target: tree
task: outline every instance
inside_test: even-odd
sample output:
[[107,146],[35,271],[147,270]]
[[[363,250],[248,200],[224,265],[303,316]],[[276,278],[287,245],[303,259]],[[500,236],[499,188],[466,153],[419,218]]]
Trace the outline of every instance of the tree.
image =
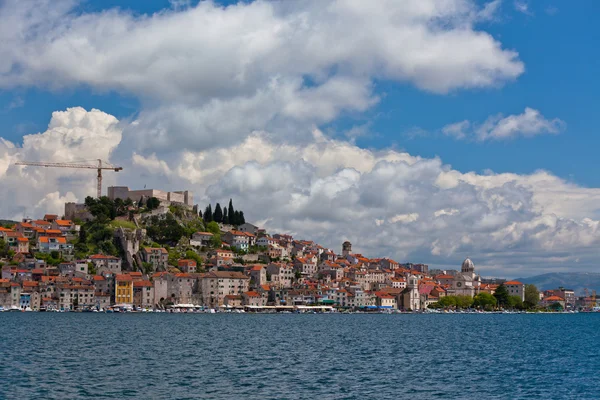
[[509,304],[509,298],[510,296],[508,291],[505,285],[501,284],[495,291],[494,296],[495,297],[497,301],[499,306],[505,306]]
[[152,210],[158,208],[160,205],[160,201],[158,198],[154,197],[149,197],[146,202],[146,207],[149,209],[147,210]]
[[469,308],[471,307],[473,303],[473,298],[470,296],[464,295],[455,296],[457,297],[457,307],[460,308]]
[[221,207],[219,203],[216,203],[215,209],[213,215],[213,220],[218,223],[222,223],[223,219],[223,213]]
[[239,218],[238,225],[243,225],[245,223],[245,219],[243,211],[239,211]]
[[205,209],[203,218],[205,222],[209,222],[213,221],[213,217],[211,205],[209,204]]
[[455,296],[443,296],[438,302],[439,306],[444,308],[451,307],[455,307],[457,304],[457,300]]
[[236,226],[240,225],[239,220],[240,222],[240,215],[239,211],[235,210],[234,213],[234,217],[232,223],[232,224]]
[[223,210],[223,224],[229,224],[228,211],[228,209],[224,207]]
[[522,309],[523,307],[523,302],[520,296],[514,295],[510,296],[509,297],[508,301],[508,305],[510,308],[517,309]]
[[217,223],[213,221],[206,224],[206,230],[214,235],[220,235],[220,229]]
[[558,302],[555,302],[549,306],[550,309],[556,311],[561,311],[563,308],[562,304]]
[[86,243],[87,241],[87,229],[85,226],[81,226],[80,228],[79,235],[79,242],[82,243]]
[[490,293],[482,292],[475,296],[473,300],[474,300],[474,306],[484,308],[491,308],[496,306],[497,302],[496,298],[492,295]]
[[151,225],[147,226],[147,234],[152,240],[162,244],[172,243],[173,244],[177,243],[186,232],[185,228],[179,224],[172,214],[167,213],[164,218],[160,218],[157,216],[153,216],[150,221]]
[[539,292],[536,286],[532,284],[526,284],[525,287],[524,298],[525,296],[524,307],[531,309],[530,308],[536,307],[539,301]]
[[232,199],[230,198],[228,206],[228,213],[229,223],[233,225],[234,223],[235,225],[234,218],[234,207],[233,209]]
[[9,247],[8,245],[3,238],[0,238],[0,255],[1,257],[5,257],[8,255]]

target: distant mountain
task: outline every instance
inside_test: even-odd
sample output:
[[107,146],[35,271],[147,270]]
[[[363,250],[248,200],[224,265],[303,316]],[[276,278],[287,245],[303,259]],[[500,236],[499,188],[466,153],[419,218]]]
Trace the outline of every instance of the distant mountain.
[[595,290],[600,294],[600,273],[568,272],[570,273],[550,273],[524,278],[517,278],[518,281],[528,284],[534,284],[540,290],[546,290],[555,289],[561,286],[575,291],[577,295],[584,295],[584,289]]

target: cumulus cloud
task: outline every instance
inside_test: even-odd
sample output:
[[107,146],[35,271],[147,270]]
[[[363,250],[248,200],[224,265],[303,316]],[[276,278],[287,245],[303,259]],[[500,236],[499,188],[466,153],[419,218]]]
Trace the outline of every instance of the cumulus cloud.
[[514,115],[510,115],[505,117],[501,114],[490,117],[482,124],[475,124],[467,120],[447,125],[442,128],[442,134],[458,139],[462,139],[475,138],[480,141],[493,140],[506,140],[513,139],[519,136],[526,137],[531,137],[546,134],[557,134],[563,131],[566,127],[566,123],[558,118],[551,119],[547,119],[537,110],[527,107],[522,114]]
[[[391,149],[377,151],[360,148],[349,142],[329,139],[316,129],[306,144],[277,143],[264,132],[256,132],[230,149],[196,151],[184,150],[165,159],[155,154],[147,156],[134,153],[122,172],[107,176],[107,185],[117,182],[135,187],[145,184],[166,189],[192,189],[200,204],[226,202],[230,197],[244,211],[249,221],[259,221],[270,231],[288,232],[302,238],[313,239],[336,250],[342,240],[349,239],[361,253],[372,256],[391,256],[403,261],[428,262],[433,265],[452,267],[468,254],[481,264],[496,266],[487,274],[535,273],[536,268],[555,267],[577,253],[579,268],[593,268],[600,237],[597,205],[600,199],[600,190],[578,187],[543,171],[528,175],[463,173],[443,164],[440,159],[426,159]],[[80,200],[95,193],[95,176],[87,171],[14,167],[13,162],[20,160],[76,161],[82,158],[100,158],[110,161],[122,138],[123,123],[100,111],[74,108],[55,113],[46,132],[25,136],[21,144],[2,140],[0,150],[0,183],[3,187],[0,209],[6,217],[35,216],[47,212],[61,213],[63,201]]]
[[[38,216],[47,212],[63,214],[65,201],[83,200],[87,195],[94,195],[96,184],[95,171],[63,168],[46,168],[13,165],[18,161],[76,162],[101,160],[110,161],[111,153],[121,141],[121,130],[115,117],[98,110],[87,111],[80,107],[76,107],[53,113],[47,130],[41,133],[24,135],[22,143],[13,143],[2,138],[0,142],[0,184],[3,188],[0,192],[1,212],[4,217],[18,219],[24,216]],[[105,185],[115,182],[114,176],[106,174]]]
[[208,1],[192,6],[185,2],[175,1],[172,8],[152,15],[135,15],[125,10],[113,9],[96,13],[83,12],[71,2],[37,1],[6,1],[0,8],[0,34],[5,40],[0,43],[0,87],[33,86],[60,88],[84,85],[103,91],[115,90],[138,97],[144,105],[135,124],[124,132],[126,142],[144,154],[170,152],[176,145],[198,150],[210,147],[224,147],[249,135],[255,130],[265,130],[288,141],[311,126],[329,122],[344,112],[362,112],[378,102],[374,81],[379,80],[406,82],[424,90],[441,93],[468,88],[499,86],[520,76],[525,69],[515,51],[503,48],[500,42],[476,27],[477,22],[493,17],[499,3],[495,1],[480,5],[468,0],[425,0],[365,2],[361,0],[278,2],[243,2],[225,7]]

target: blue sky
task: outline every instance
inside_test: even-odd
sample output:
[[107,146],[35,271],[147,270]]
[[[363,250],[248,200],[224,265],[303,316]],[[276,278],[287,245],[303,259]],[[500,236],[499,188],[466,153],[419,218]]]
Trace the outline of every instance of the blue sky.
[[71,161],[100,158],[124,167],[122,172],[105,176],[105,184],[193,191],[199,205],[235,200],[249,220],[271,230],[311,239],[336,249],[343,240],[351,240],[356,250],[370,256],[384,256],[441,267],[456,267],[469,255],[486,275],[527,276],[540,272],[597,269],[600,240],[600,180],[596,170],[600,54],[596,51],[600,29],[592,18],[600,9],[598,1],[518,0],[381,0],[218,2],[88,0],[69,2],[8,0],[0,4],[0,102],[0,216],[13,219],[50,212],[60,213],[66,201],[79,201],[96,190],[92,175],[76,171],[14,167],[15,160]]
[[[424,92],[408,84],[377,80],[376,89],[382,98],[379,104],[366,112],[347,113],[324,127],[339,135],[356,125],[368,126],[368,135],[358,138],[357,142],[361,147],[382,148],[392,146],[426,157],[438,156],[458,170],[530,173],[538,169],[546,169],[563,178],[585,186],[600,187],[600,177],[595,171],[596,154],[600,139],[598,133],[597,94],[600,90],[597,74],[600,63],[600,53],[592,50],[600,38],[599,28],[590,16],[600,11],[598,1],[579,1],[575,6],[556,1],[528,2],[529,14],[517,11],[513,2],[504,1],[496,18],[479,25],[500,40],[505,48],[517,50],[527,70],[514,81],[504,83],[502,87],[471,90],[456,90],[446,95]],[[18,141],[20,135],[44,131],[51,112],[78,105],[87,109],[97,108],[121,118],[135,114],[139,107],[138,99],[123,93],[101,91],[83,86],[54,90],[23,87],[0,91],[0,123],[3,127],[3,137]],[[440,134],[440,130],[444,125],[462,120],[482,121],[494,114],[518,114],[527,106],[537,109],[548,118],[560,118],[568,126],[562,134],[499,142],[478,143],[453,140]],[[169,1],[133,1],[103,0],[81,2],[80,11],[100,11],[115,7],[141,14],[150,14],[171,6]],[[236,2],[222,0],[222,5]]]

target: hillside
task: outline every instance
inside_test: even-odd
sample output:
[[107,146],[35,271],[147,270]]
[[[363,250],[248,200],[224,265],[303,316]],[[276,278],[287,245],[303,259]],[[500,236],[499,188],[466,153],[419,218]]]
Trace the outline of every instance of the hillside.
[[517,278],[516,280],[529,284],[534,284],[540,290],[545,290],[554,289],[562,286],[569,289],[573,289],[578,295],[583,295],[585,288],[598,291],[600,294],[600,273],[569,272],[571,273],[550,273],[524,278]]

